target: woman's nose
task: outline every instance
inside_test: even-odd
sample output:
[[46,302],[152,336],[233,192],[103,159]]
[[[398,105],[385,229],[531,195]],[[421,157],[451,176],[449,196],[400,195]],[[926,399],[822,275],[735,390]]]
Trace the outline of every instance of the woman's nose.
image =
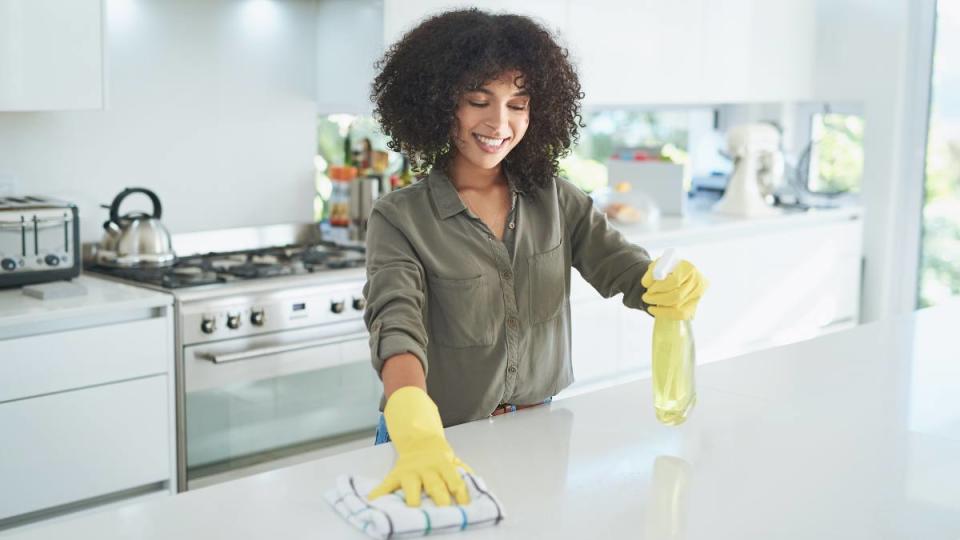
[[497,131],[497,135],[501,135],[500,131],[506,129],[508,117],[506,106],[502,107],[491,107],[491,114],[485,119],[488,126]]

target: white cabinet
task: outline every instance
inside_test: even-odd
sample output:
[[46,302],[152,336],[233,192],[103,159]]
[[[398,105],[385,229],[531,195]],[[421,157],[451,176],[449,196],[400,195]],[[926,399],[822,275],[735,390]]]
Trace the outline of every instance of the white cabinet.
[[103,32],[101,0],[0,0],[0,111],[24,111],[98,109],[103,107]]
[[17,289],[0,291],[0,431],[0,484],[10,489],[0,489],[0,528],[7,519],[40,518],[71,509],[134,494],[176,491],[172,299],[167,295],[82,276],[78,279],[89,291],[82,297],[43,301],[27,298]]
[[424,17],[446,9],[473,6],[493,12],[505,11],[534,17],[559,34],[578,67],[587,105],[602,106],[653,104],[727,103],[801,100],[812,98],[812,65],[815,46],[815,3],[808,0],[671,0],[537,0],[519,3],[500,0],[466,1],[462,0],[384,0],[384,43],[390,44]]
[[710,289],[699,305],[695,327],[700,361],[709,361],[756,349],[809,338],[832,326],[855,324],[859,317],[859,301],[861,254],[861,222],[857,220],[777,231],[682,247],[683,256],[695,263],[710,281]]
[[[756,350],[810,338],[823,333],[856,325],[859,318],[862,247],[862,223],[860,219],[839,218],[820,223],[806,223],[789,226],[734,228],[725,233],[718,226],[709,239],[695,233],[667,241],[655,234],[635,240],[655,258],[667,247],[677,247],[682,257],[694,263],[710,282],[708,291],[700,303],[693,323],[698,363],[710,362]],[[578,387],[606,379],[643,374],[650,370],[651,340],[653,319],[643,312],[624,308],[619,297],[603,300],[574,270],[571,280],[571,309],[574,373]]]
[[703,2],[702,34],[703,38],[702,61],[703,75],[701,83],[704,101],[727,103],[748,102],[797,101],[813,98],[812,78],[816,36],[815,19],[816,3],[804,0],[725,0],[721,2]]
[[569,23],[565,33],[572,56],[578,67],[585,96],[585,103],[593,105],[629,105],[647,103],[693,103],[702,100],[703,87],[701,78],[702,54],[702,36],[700,30],[701,0],[647,0],[632,2],[620,0],[569,0]]
[[0,426],[3,430],[3,447],[0,451],[0,477],[5,487],[0,496],[0,519],[161,482],[170,476],[170,449],[168,427],[168,377],[161,375],[0,404]]
[[568,0],[569,23],[567,30],[571,51],[578,61],[588,105],[669,104],[757,102],[810,99],[812,92],[812,66],[815,43],[815,3],[802,0],[783,0],[772,2],[761,0],[679,0],[668,2],[657,0],[630,1],[620,0]]
[[528,16],[535,19],[552,31],[566,32],[567,24],[567,16],[568,8],[566,0],[527,0],[521,3],[509,0],[483,0],[479,1],[459,0],[384,0],[384,20],[383,24],[384,42],[389,46],[426,17],[448,10],[457,9],[476,8],[495,13],[503,12]]
[[616,320],[624,309],[616,299],[604,299],[596,295],[595,299],[573,303],[571,307],[572,341],[572,357],[574,361],[574,376],[577,381],[587,381],[603,378],[620,371],[619,359],[621,354],[620,331]]

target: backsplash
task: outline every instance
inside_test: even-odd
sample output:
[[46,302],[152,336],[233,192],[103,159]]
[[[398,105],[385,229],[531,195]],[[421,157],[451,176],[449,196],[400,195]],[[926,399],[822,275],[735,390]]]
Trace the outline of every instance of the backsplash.
[[[106,65],[107,109],[97,111],[0,113],[0,190],[56,196],[79,205],[83,241],[97,240],[108,212],[98,207],[107,203],[126,186],[143,186],[155,191],[163,203],[163,221],[171,232],[312,220],[316,118],[314,95],[316,82],[316,4],[311,0],[260,2],[169,0],[162,2],[106,1]],[[125,204],[124,211],[150,209],[146,198]]]

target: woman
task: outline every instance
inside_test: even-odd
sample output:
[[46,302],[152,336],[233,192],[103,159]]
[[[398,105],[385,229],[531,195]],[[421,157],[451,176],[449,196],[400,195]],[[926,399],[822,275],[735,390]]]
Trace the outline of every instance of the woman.
[[467,490],[456,469],[463,466],[443,437],[443,427],[546,402],[572,382],[569,293],[571,266],[606,298],[622,292],[624,305],[660,316],[691,319],[705,284],[691,264],[683,262],[668,279],[651,286],[651,262],[646,250],[628,243],[592,205],[591,198],[557,175],[558,160],[576,140],[580,119],[581,86],[566,53],[540,25],[525,17],[466,10],[443,13],[423,21],[387,51],[373,85],[375,112],[394,149],[410,156],[419,169],[431,171],[424,180],[379,199],[369,220],[367,243],[366,323],[369,329],[373,363],[383,382],[385,405],[377,442],[392,440],[399,458],[385,481],[370,494],[371,498],[403,488],[408,505],[418,506],[422,487],[438,505],[449,504],[451,493],[461,505],[467,501]]

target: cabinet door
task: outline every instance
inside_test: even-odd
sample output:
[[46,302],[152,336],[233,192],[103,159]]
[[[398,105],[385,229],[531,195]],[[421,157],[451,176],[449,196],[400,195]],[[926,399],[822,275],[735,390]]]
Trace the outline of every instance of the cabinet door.
[[749,62],[751,68],[750,85],[746,90],[746,101],[775,101],[808,100],[813,96],[813,67],[816,43],[816,3],[808,0],[781,0],[774,2],[766,0],[754,0],[754,10],[750,38],[752,47]]
[[1,0],[0,6],[0,111],[96,109],[103,107],[103,58],[102,9],[101,0]]
[[[748,98],[754,70],[750,60],[754,50],[751,29],[754,23],[753,0],[726,0],[719,2],[708,2],[704,4],[702,49],[703,53],[703,82],[704,99],[716,102],[739,102]],[[755,69],[760,70],[764,66],[759,66]]]
[[701,26],[702,0],[648,0],[636,1],[614,0],[569,0],[567,33],[573,58],[577,62],[587,105],[626,105],[652,103],[695,103],[701,94],[702,46]]
[[170,474],[170,459],[168,380],[166,374],[132,381],[100,386],[0,404],[0,430],[3,434],[3,442],[0,446],[0,476],[4,489],[0,489],[0,519],[167,480]]
[[507,0],[480,0],[476,1],[462,0],[384,0],[384,41],[388,46],[425,18],[442,11],[475,7],[479,9],[495,13],[505,12],[529,16],[546,26],[550,31],[559,32],[562,39],[567,27],[567,2],[563,0],[529,0],[522,2]]
[[693,262],[710,281],[710,287],[700,303],[694,325],[699,361],[709,361],[741,353],[747,350],[813,337],[826,327],[839,322],[855,321],[858,313],[860,268],[860,221],[801,227],[684,247],[681,255]]
[[620,363],[619,370],[625,372],[636,373],[650,371],[652,363],[652,335],[654,319],[644,311],[622,307],[619,319],[621,338]]
[[572,270],[570,287],[572,359],[574,375],[577,385],[590,382],[616,373],[619,369],[620,333],[618,318],[623,309],[619,296],[605,300],[576,270]]
[[173,337],[170,322],[167,318],[156,317],[148,319],[42,334],[14,339],[0,340],[0,402],[169,372],[173,364]]
[[620,310],[625,309],[616,298],[571,304],[572,359],[574,376],[577,383],[582,383],[614,375],[619,369],[619,343],[620,339],[618,320]]

